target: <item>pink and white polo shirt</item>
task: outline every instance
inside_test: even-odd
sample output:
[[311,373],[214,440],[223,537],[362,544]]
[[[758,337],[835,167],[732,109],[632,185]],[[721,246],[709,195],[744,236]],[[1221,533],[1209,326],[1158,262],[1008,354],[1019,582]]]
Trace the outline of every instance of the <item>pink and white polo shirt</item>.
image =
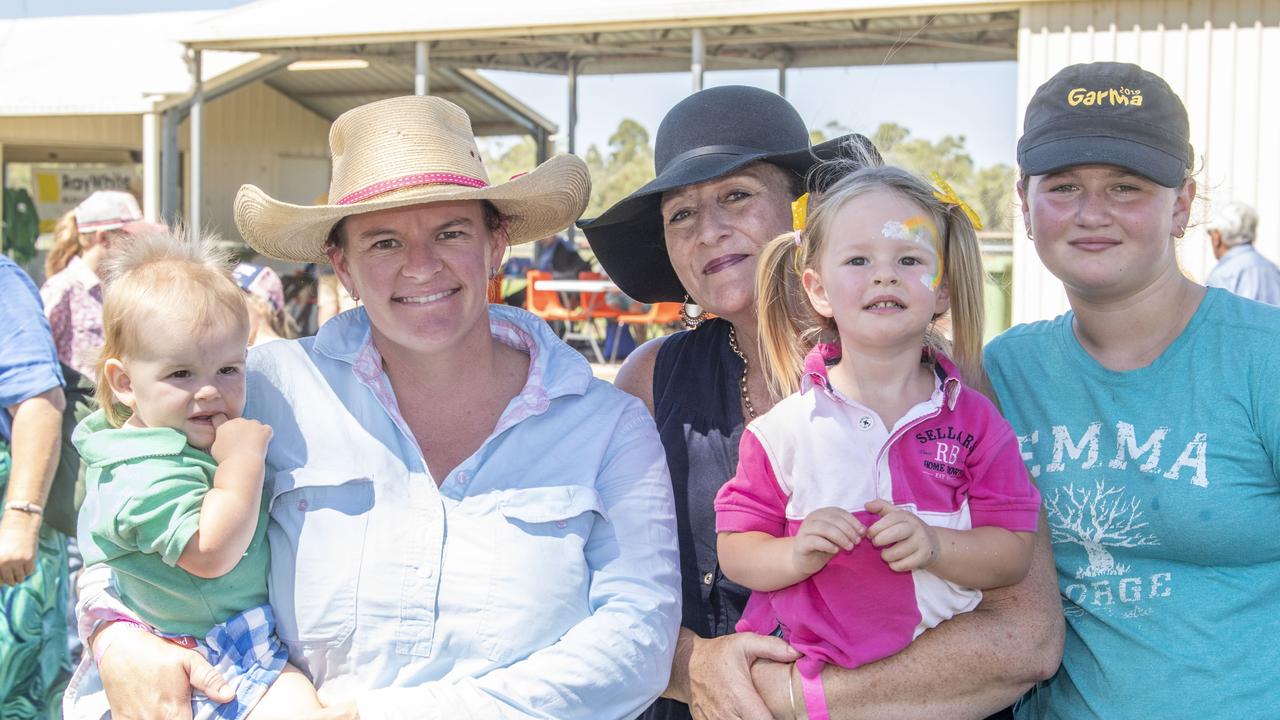
[[[961,384],[957,371],[947,357],[936,357],[938,381],[932,397],[910,409],[891,429],[874,412],[842,395],[828,381],[827,366],[841,355],[838,345],[820,345],[807,356],[801,390],[749,424],[740,441],[738,474],[721,488],[715,503],[718,532],[762,531],[778,537],[794,535],[807,514],[829,505],[847,509],[869,528],[878,518],[864,509],[865,503],[881,497],[915,513],[931,525],[956,529],[995,525],[1016,532],[1036,532],[1040,497],[1027,475],[1015,434],[987,397]],[[921,632],[977,605],[982,592],[946,581],[927,571],[895,572],[880,557],[881,550],[865,540],[803,582],[777,591],[753,593],[736,630],[770,634],[781,628],[784,639],[806,656],[799,662],[802,675],[813,678],[825,662],[852,668],[899,652]]]

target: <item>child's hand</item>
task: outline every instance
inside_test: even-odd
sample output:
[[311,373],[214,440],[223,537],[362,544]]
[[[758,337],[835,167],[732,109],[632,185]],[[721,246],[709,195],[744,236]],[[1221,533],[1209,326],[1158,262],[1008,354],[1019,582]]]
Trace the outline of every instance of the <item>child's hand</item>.
[[215,439],[209,453],[218,463],[222,463],[229,457],[240,454],[249,454],[258,459],[264,458],[273,433],[271,427],[257,421],[244,418],[219,421],[225,416],[219,415],[213,419],[215,430]]
[[913,513],[896,507],[882,498],[866,503],[866,510],[881,517],[868,529],[867,535],[875,546],[885,548],[880,554],[893,571],[904,572],[919,569],[926,569],[938,558],[940,547],[936,530]]
[[849,511],[836,507],[825,507],[810,513],[801,524],[794,539],[793,550],[793,562],[796,570],[807,577],[819,571],[841,550],[851,550],[867,534],[867,529]]

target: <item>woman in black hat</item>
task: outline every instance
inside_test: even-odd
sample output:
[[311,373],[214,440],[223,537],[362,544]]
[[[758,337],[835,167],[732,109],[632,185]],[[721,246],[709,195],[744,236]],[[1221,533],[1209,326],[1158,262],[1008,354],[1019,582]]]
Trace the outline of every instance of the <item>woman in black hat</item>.
[[1176,254],[1196,194],[1187,110],[1165,80],[1133,64],[1102,62],[1067,67],[1039,88],[1027,108],[1018,154],[1023,220],[1043,265],[1064,284],[1071,311],[1053,320],[1015,327],[987,345],[986,368],[1007,417],[1023,441],[1024,457],[1041,491],[1052,535],[1067,630],[1061,670],[1018,704],[1018,718],[1276,717],[1280,694],[1275,678],[1276,598],[1280,593],[1280,416],[1275,400],[1280,377],[1275,349],[1280,330],[1280,310],[1200,285],[1182,274]]
[[[594,220],[580,222],[600,262],[624,293],[642,302],[684,301],[689,331],[651,341],[632,354],[617,374],[616,385],[643,399],[656,418],[675,489],[682,569],[683,624],[670,686],[646,718],[791,717],[804,703],[790,700],[789,670],[797,654],[779,638],[732,634],[750,592],[723,577],[717,562],[713,496],[736,470],[738,443],[745,423],[773,406],[758,360],[755,280],[757,254],[769,240],[792,229],[790,203],[804,191],[804,174],[820,159],[836,155],[847,142],[871,147],[864,136],[851,135],[810,148],[805,124],[793,107],[778,94],[734,85],[699,91],[679,103],[663,118],[655,141],[656,178]],[[945,624],[901,654],[857,670],[828,669],[824,680],[833,717],[935,714],[979,717],[1010,702],[1056,666],[1061,635],[1046,542],[1040,543],[1031,576],[1018,587],[990,592],[979,611]]]

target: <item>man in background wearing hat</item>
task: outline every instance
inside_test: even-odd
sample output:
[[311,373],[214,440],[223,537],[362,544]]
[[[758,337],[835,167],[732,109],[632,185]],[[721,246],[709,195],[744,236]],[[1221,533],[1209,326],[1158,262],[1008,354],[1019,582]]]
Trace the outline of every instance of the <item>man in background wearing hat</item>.
[[1280,269],[1254,249],[1258,217],[1254,208],[1242,202],[1231,202],[1215,211],[1206,227],[1217,263],[1204,281],[1207,286],[1225,289],[1237,295],[1270,305],[1280,305]]

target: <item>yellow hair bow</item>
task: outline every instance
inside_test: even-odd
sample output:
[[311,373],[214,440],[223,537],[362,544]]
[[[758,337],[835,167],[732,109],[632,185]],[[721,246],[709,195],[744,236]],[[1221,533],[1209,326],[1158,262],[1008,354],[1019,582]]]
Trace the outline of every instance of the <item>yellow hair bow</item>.
[[809,193],[806,192],[794,201],[791,205],[791,209],[793,224],[793,230],[798,231],[802,231],[806,228],[807,216],[807,210],[809,198]]
[[[982,230],[984,226],[976,212],[965,202],[959,198],[951,186],[943,178],[935,171],[930,174],[935,186],[940,189],[932,193],[938,200],[946,204],[959,207],[970,221],[975,230]],[[795,211],[793,206],[793,217]]]

